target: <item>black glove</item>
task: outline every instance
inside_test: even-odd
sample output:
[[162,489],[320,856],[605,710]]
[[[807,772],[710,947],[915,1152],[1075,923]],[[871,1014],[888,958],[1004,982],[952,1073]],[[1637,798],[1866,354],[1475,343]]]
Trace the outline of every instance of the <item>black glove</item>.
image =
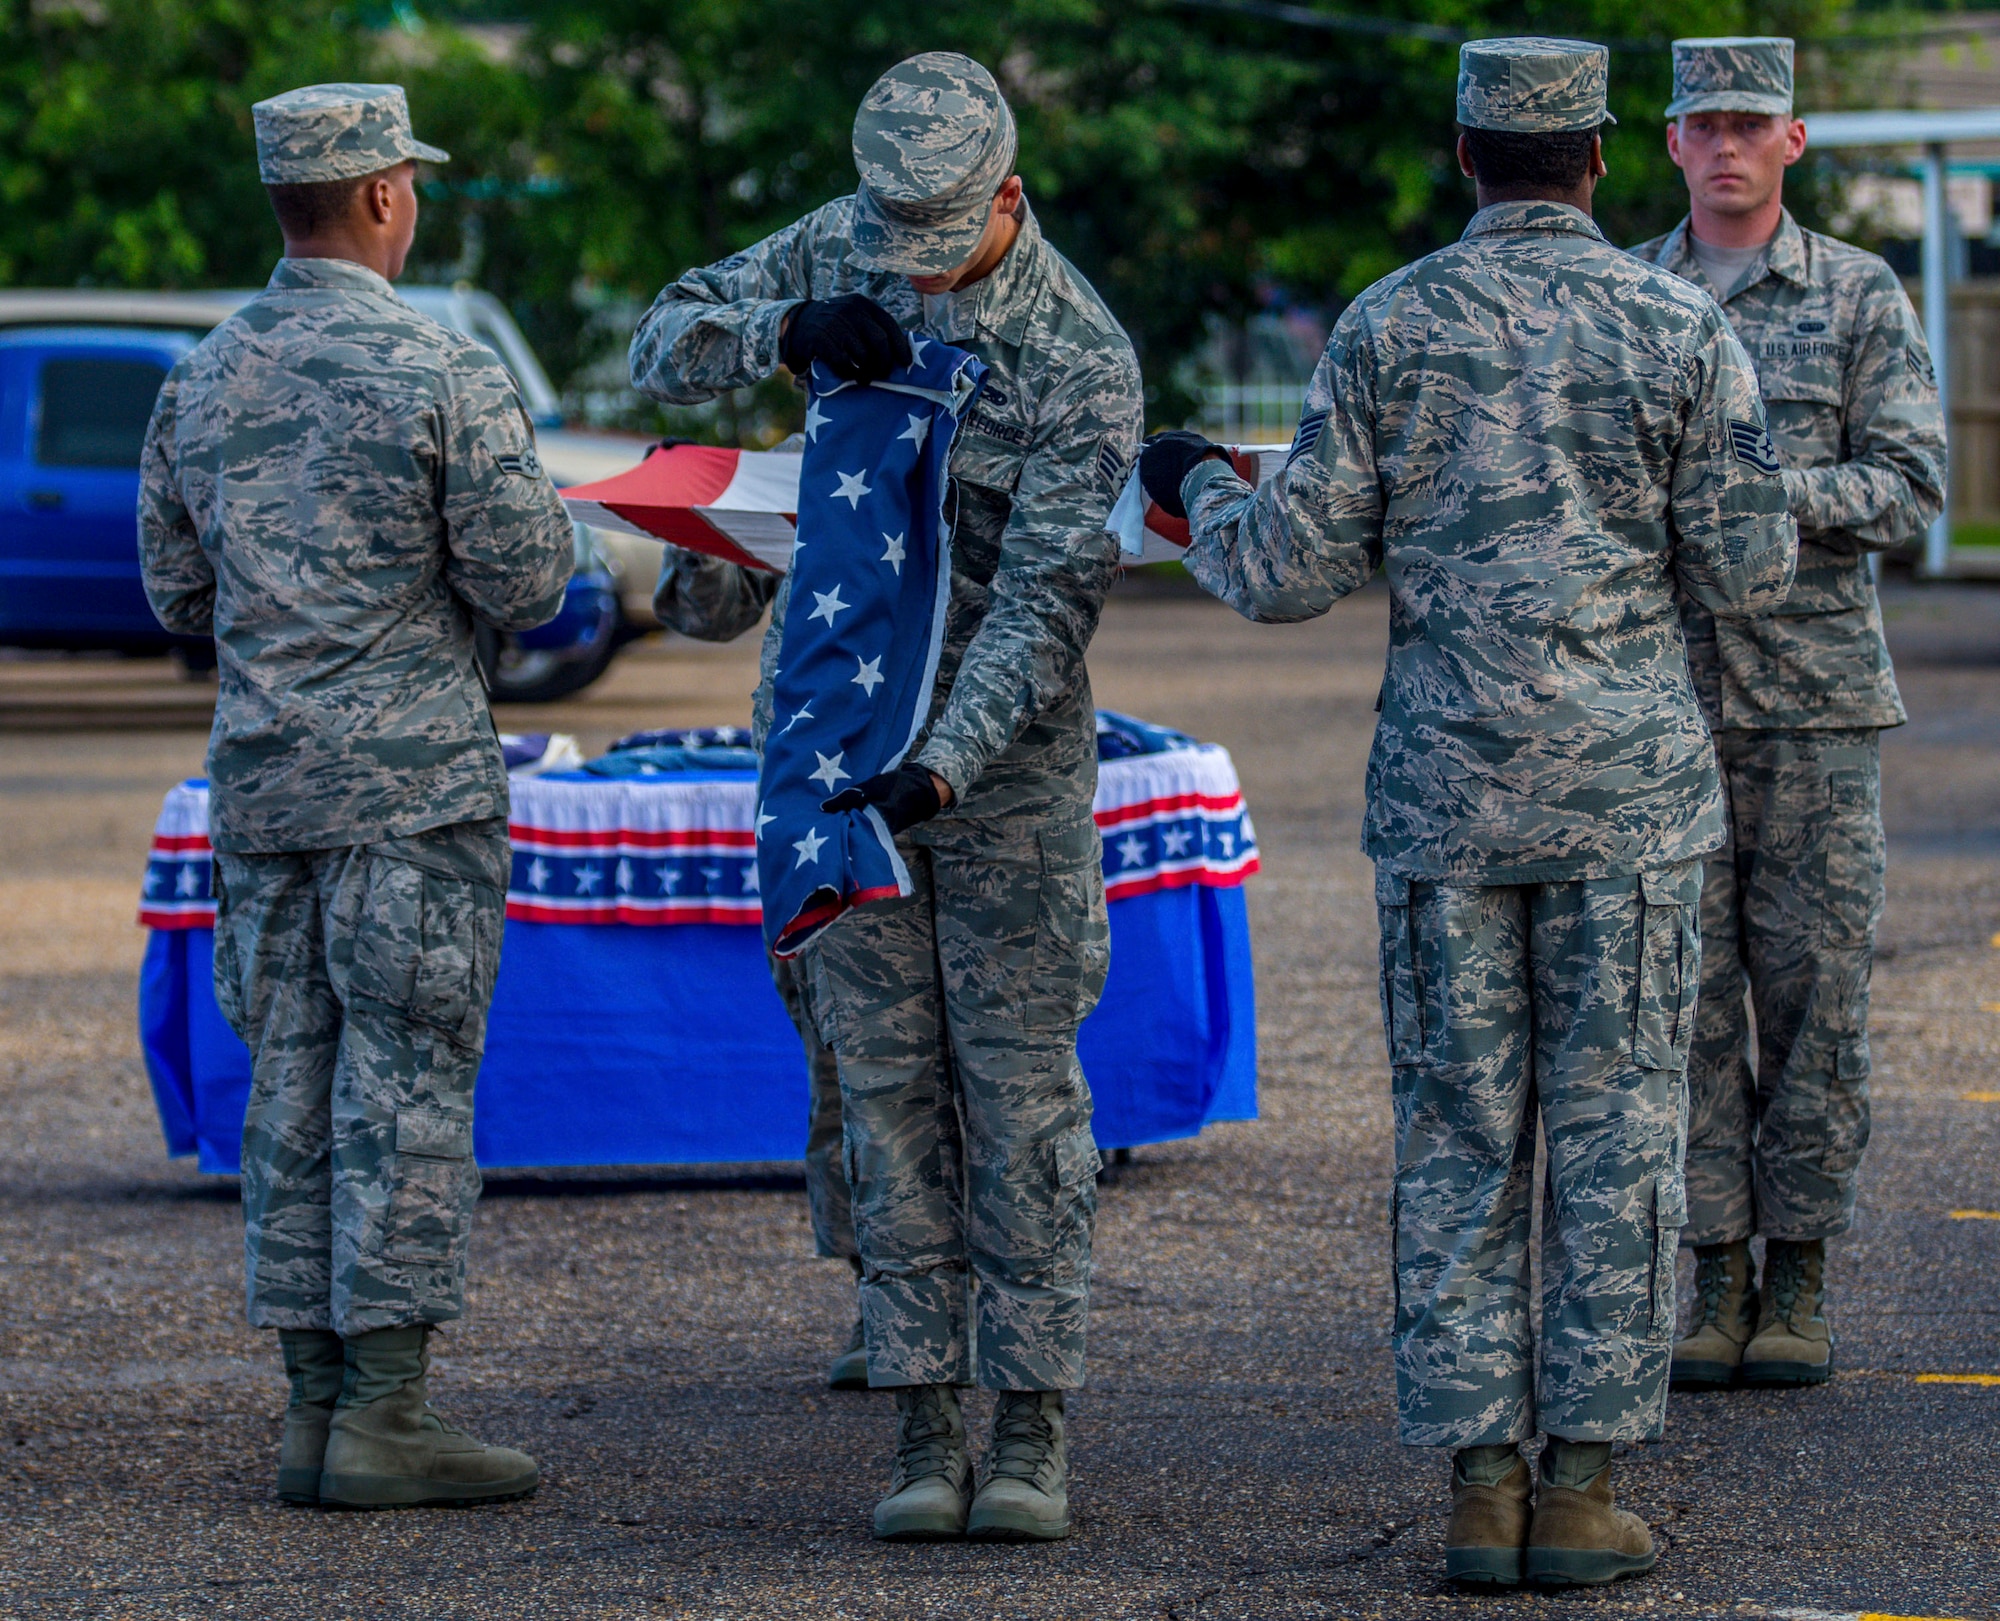
[[906,762],[892,772],[881,773],[823,801],[823,812],[854,811],[873,805],[879,807],[892,836],[938,815],[944,805],[930,770],[912,762]]
[[1145,440],[1140,459],[1140,476],[1143,489],[1151,500],[1170,517],[1185,520],[1187,516],[1181,493],[1181,486],[1187,475],[1199,461],[1210,455],[1223,456],[1223,450],[1200,434],[1187,430],[1166,430],[1154,434]]
[[780,343],[780,359],[794,374],[804,377],[816,359],[843,381],[875,383],[913,360],[908,336],[887,311],[863,294],[850,294],[835,298],[809,300],[793,308]]

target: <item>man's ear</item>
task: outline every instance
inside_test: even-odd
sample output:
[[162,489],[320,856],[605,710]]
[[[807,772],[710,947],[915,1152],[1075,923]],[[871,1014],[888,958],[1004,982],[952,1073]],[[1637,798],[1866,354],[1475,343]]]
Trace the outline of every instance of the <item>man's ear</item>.
[[386,172],[372,177],[363,189],[364,204],[370,221],[377,226],[388,225],[394,212],[393,190]]
[[1466,135],[1461,132],[1456,141],[1456,157],[1462,173],[1465,177],[1477,180]]
[[1592,138],[1590,172],[1594,179],[1602,179],[1608,175],[1608,167],[1604,159],[1602,138],[1601,134],[1594,134]]
[[1804,155],[1807,144],[1807,130],[1803,120],[1793,118],[1788,121],[1784,159],[1784,163],[1788,167],[1799,161]]

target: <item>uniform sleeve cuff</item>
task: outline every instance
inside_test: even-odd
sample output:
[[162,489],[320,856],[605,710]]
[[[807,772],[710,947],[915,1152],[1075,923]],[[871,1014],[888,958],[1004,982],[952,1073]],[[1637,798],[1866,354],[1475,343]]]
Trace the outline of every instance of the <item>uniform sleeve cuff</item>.
[[1181,490],[1184,506],[1191,514],[1197,501],[1209,486],[1223,477],[1242,483],[1231,464],[1225,457],[1207,457],[1196,464],[1184,478]]
[[966,763],[954,757],[949,750],[940,748],[934,738],[917,756],[916,763],[945,781],[951,790],[954,805],[963,799],[974,774],[966,769]]

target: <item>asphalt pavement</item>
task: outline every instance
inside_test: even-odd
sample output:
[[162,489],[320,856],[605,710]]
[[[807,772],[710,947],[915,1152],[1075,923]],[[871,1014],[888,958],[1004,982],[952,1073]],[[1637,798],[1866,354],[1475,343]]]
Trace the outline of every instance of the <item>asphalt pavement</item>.
[[[161,661],[0,662],[0,1617],[346,1618],[1149,1618],[1620,1616],[2000,1617],[2000,918],[2000,590],[1899,585],[1885,599],[1911,722],[1884,743],[1891,890],[1874,995],[1875,1117],[1856,1231],[1832,1251],[1840,1375],[1823,1389],[1674,1397],[1665,1440],[1622,1453],[1615,1478],[1664,1549],[1653,1576],[1590,1595],[1464,1598],[1441,1584],[1445,1460],[1395,1444],[1387,1271],[1388,1081],[1377,1012],[1371,871],[1357,850],[1363,770],[1387,626],[1379,587],[1305,627],[1253,628],[1208,601],[1144,586],[1120,588],[1090,658],[1099,701],[1227,744],[1236,755],[1265,855],[1249,893],[1259,970],[1262,1118],[1141,1152],[1103,1185],[1089,1388],[1072,1399],[1074,1538],[1056,1547],[873,1544],[867,1517],[886,1480],[891,1408],[881,1395],[828,1393],[819,1380],[852,1312],[845,1266],[813,1260],[796,1166],[491,1176],[476,1225],[468,1320],[443,1337],[432,1390],[448,1417],[541,1458],[541,1493],[516,1506],[360,1515],[283,1508],[272,1495],[282,1384],[272,1339],[244,1327],[235,1185],[165,1159],[136,1043],[137,885],[160,792],[200,766],[204,696]],[[638,726],[746,720],[755,639],[721,650],[648,643],[583,698],[502,724],[578,732],[590,748]]]

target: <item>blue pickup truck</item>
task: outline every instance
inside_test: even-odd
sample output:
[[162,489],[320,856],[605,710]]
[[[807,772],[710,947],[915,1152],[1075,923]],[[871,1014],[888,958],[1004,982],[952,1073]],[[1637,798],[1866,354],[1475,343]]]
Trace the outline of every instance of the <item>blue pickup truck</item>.
[[[138,465],[143,436],[160,383],[177,359],[246,299],[249,293],[146,294],[76,291],[0,291],[0,647],[156,654],[171,650],[190,674],[203,675],[215,665],[212,642],[168,635],[154,618],[140,582],[135,516]],[[627,564],[589,528],[577,526],[575,571],[562,610],[550,624],[516,636],[480,631],[481,665],[496,701],[545,702],[578,691],[604,672],[620,644],[649,628],[640,591],[624,589]],[[494,349],[515,374],[540,431],[543,457],[560,483],[580,482],[637,463],[642,444],[561,432],[555,396],[526,342],[491,295],[461,288],[403,289],[416,307]],[[580,465],[565,478],[564,459]]]

